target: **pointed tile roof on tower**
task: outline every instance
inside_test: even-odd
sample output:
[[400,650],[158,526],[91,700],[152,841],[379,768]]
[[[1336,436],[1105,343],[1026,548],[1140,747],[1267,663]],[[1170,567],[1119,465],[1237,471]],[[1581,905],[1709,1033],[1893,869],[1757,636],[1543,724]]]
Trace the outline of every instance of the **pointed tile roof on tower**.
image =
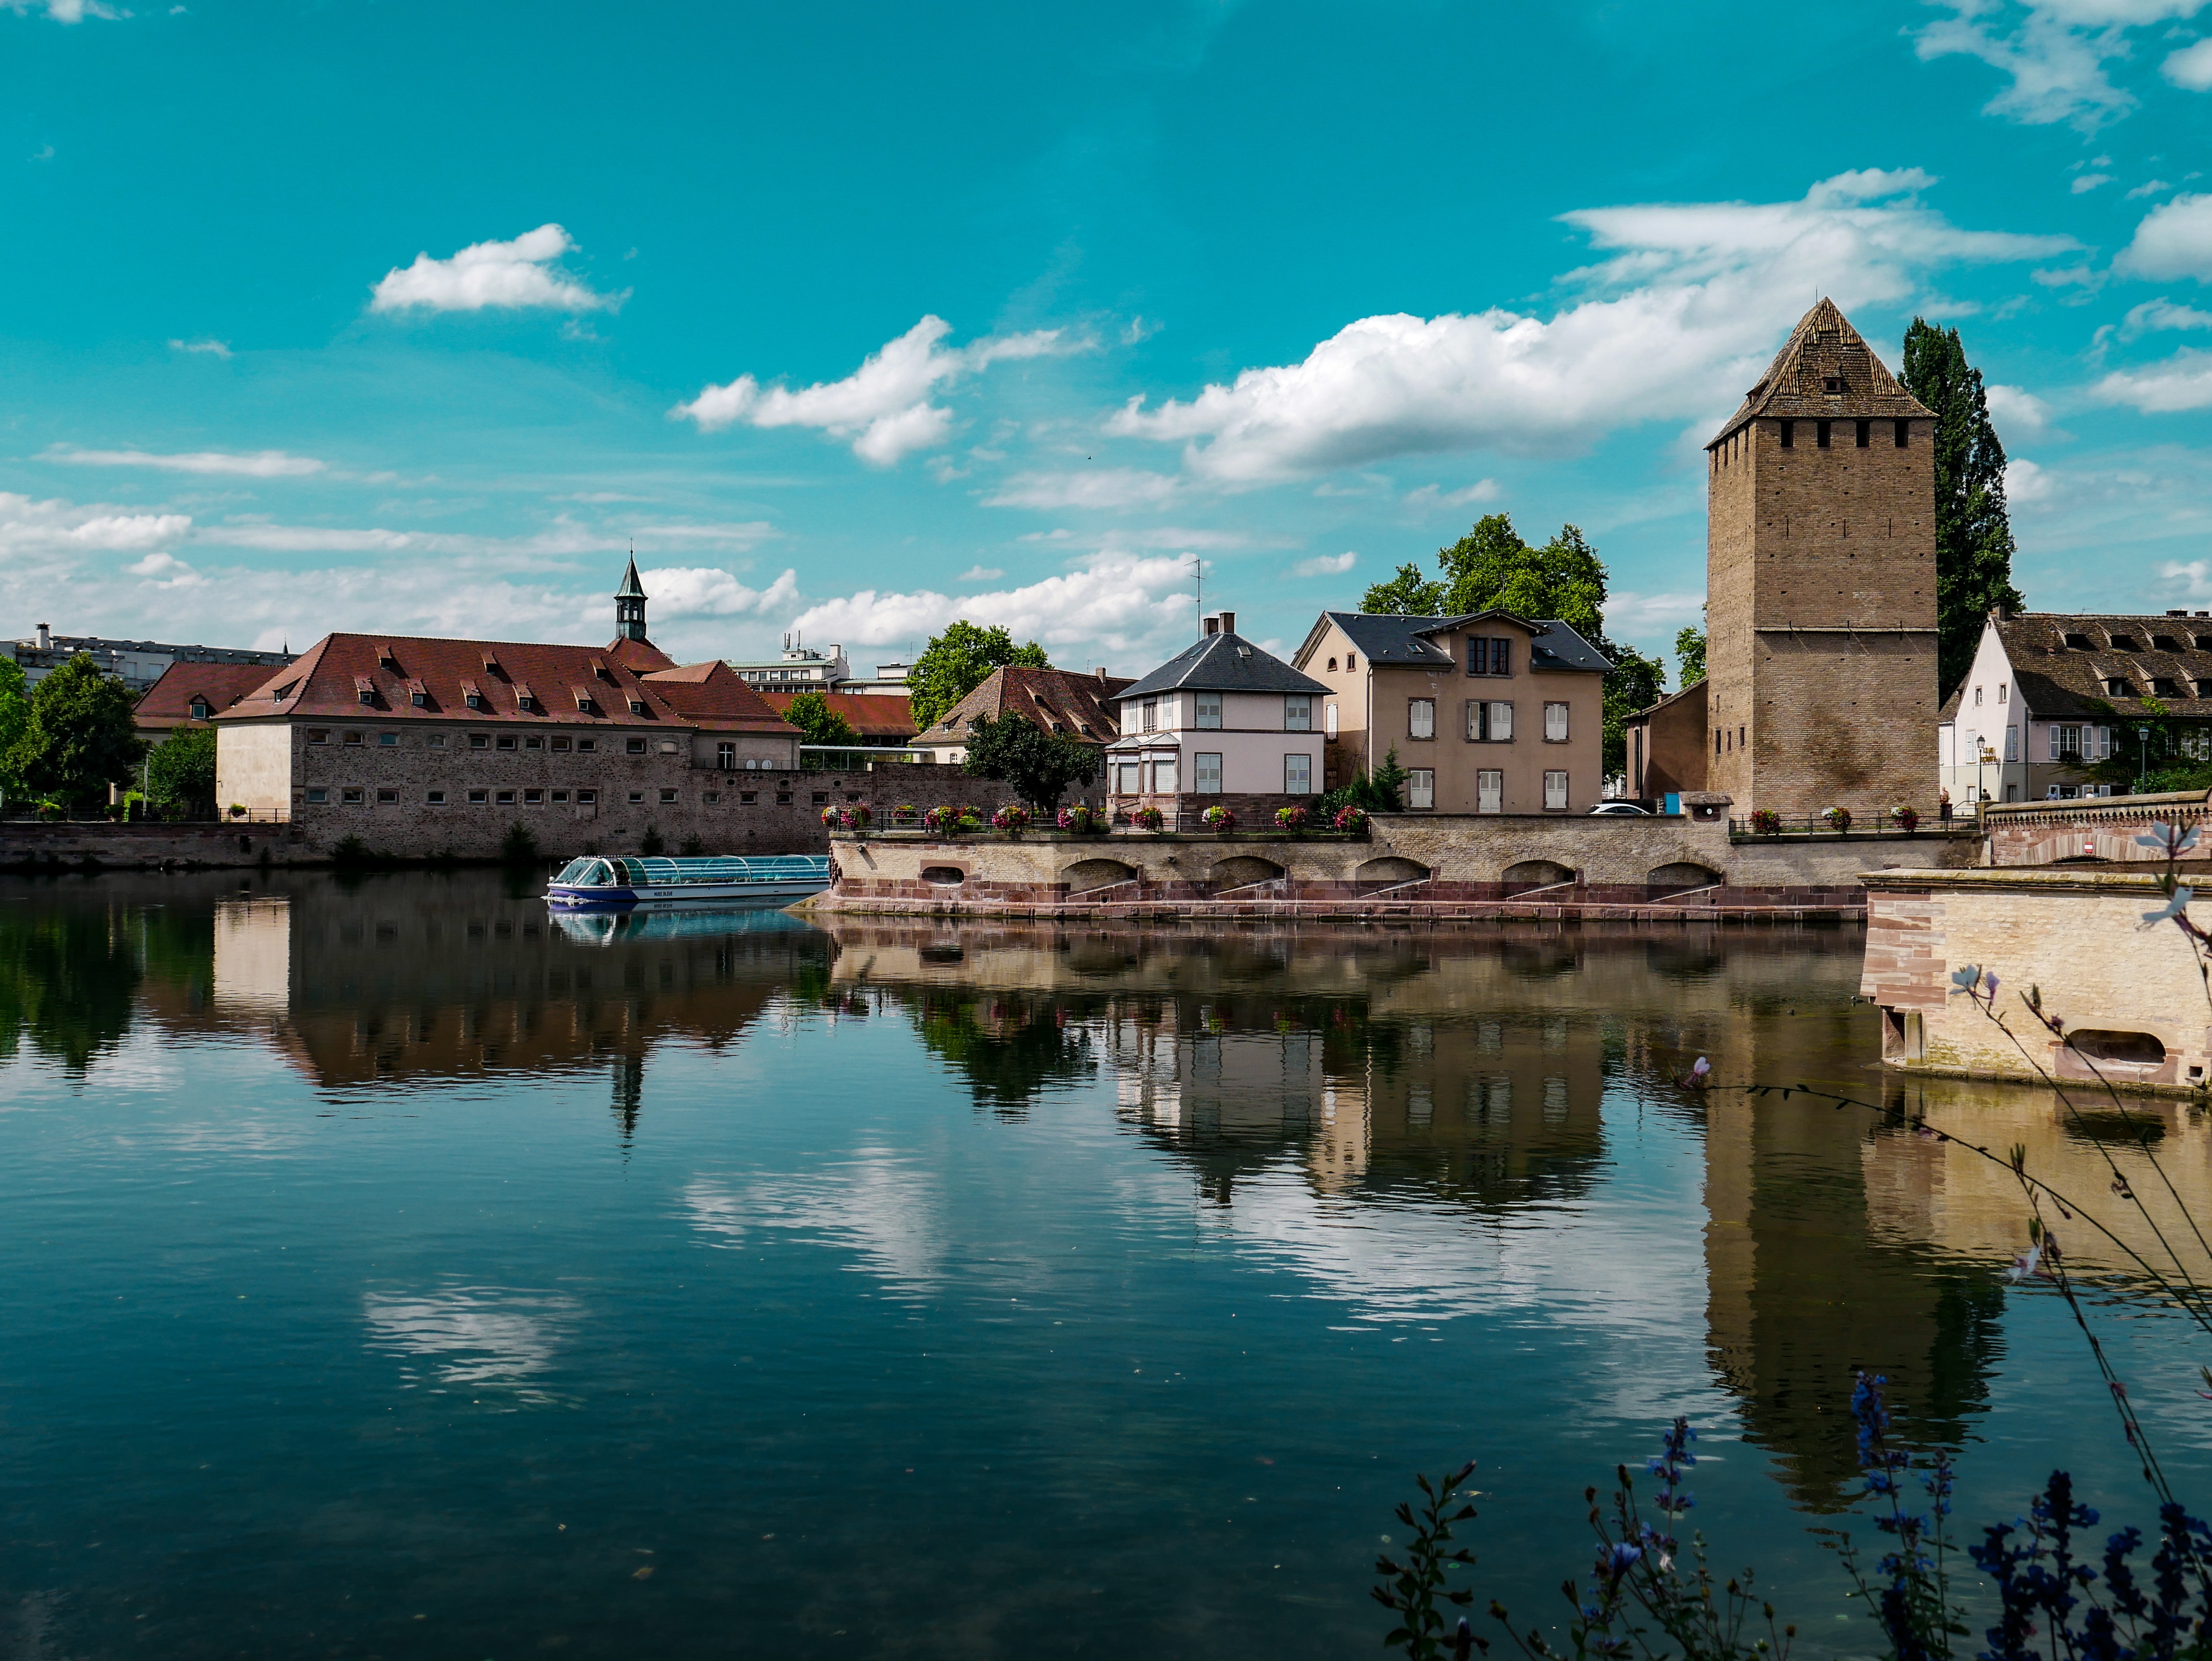
[[1934,419],[1934,413],[1904,389],[1831,299],[1823,297],[1804,315],[1769,368],[1707,447],[1713,448],[1749,421],[1758,417]]
[[633,554],[629,558],[625,577],[614,597],[617,599],[647,599],[642,588]]

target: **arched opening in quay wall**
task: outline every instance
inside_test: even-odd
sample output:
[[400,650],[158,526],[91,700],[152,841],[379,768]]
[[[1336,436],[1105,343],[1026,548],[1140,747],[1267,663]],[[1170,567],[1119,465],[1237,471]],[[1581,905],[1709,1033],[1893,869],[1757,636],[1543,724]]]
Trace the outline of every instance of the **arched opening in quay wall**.
[[1548,859],[1530,859],[1507,867],[1501,876],[1506,892],[1511,894],[1538,888],[1547,888],[1576,881],[1578,875],[1575,868]]
[[1062,872],[1060,878],[1072,895],[1138,879],[1141,874],[1139,869],[1119,861],[1097,858],[1077,862]]
[[1210,879],[1217,889],[1224,890],[1279,879],[1285,874],[1285,868],[1273,861],[1254,855],[1245,855],[1223,860],[1212,868]]
[[1654,897],[1714,885],[1723,881],[1722,873],[1701,864],[1691,861],[1675,861],[1653,867],[1646,875],[1646,884]]

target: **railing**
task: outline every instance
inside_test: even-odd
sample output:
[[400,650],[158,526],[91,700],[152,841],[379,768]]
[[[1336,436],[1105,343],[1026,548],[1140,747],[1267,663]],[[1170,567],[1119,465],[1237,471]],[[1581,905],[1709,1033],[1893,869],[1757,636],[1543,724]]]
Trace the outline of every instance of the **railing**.
[[931,765],[935,762],[934,755],[899,746],[839,745],[799,745],[799,771],[870,771],[884,763],[894,766]]
[[1945,835],[1972,832],[1976,828],[1970,804],[1946,821],[1934,812],[1920,815],[1910,830],[1884,810],[1851,811],[1848,825],[1841,830],[1819,812],[1804,815],[1777,815],[1777,823],[1770,827],[1757,826],[1747,818],[1729,819],[1729,834],[1735,837],[1815,834],[1826,837],[1891,837],[1910,834]]

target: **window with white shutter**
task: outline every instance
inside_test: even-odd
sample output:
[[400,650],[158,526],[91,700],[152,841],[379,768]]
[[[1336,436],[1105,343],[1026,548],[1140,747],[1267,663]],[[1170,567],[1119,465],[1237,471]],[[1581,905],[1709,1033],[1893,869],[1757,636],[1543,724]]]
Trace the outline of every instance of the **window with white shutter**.
[[1547,742],[1563,743],[1569,739],[1569,703],[1563,702],[1547,702],[1544,707],[1544,737]]

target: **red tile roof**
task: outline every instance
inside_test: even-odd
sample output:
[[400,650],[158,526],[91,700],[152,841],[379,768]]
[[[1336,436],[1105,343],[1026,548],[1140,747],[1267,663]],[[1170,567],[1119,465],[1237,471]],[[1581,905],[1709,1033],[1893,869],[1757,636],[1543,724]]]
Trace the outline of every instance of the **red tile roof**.
[[[331,634],[282,670],[252,667],[252,691],[217,714],[223,719],[287,718],[442,720],[465,723],[592,720],[619,727],[674,722],[704,729],[792,733],[795,731],[720,660],[679,668],[649,642],[623,639],[605,648],[556,644]],[[189,668],[217,671],[227,666],[177,666],[171,675]],[[483,708],[471,709],[470,697],[479,697]],[[534,709],[523,702],[536,691]]]
[[[903,744],[916,734],[908,698],[902,696],[824,693],[820,695],[830,711],[845,720],[864,740]],[[764,691],[760,695],[780,715],[787,713],[795,697],[806,695],[799,691]]]
[[994,670],[991,676],[918,739],[927,745],[963,743],[966,728],[979,715],[996,719],[1012,712],[1048,732],[1059,732],[1079,741],[1107,744],[1119,737],[1118,724],[1110,701],[1134,683],[1130,678],[1104,677],[1060,670],[1009,666]]
[[138,725],[152,728],[164,728],[191,721],[191,705],[195,697],[204,697],[212,712],[221,712],[266,682],[273,672],[266,664],[220,664],[176,662],[140,697],[135,708]]

